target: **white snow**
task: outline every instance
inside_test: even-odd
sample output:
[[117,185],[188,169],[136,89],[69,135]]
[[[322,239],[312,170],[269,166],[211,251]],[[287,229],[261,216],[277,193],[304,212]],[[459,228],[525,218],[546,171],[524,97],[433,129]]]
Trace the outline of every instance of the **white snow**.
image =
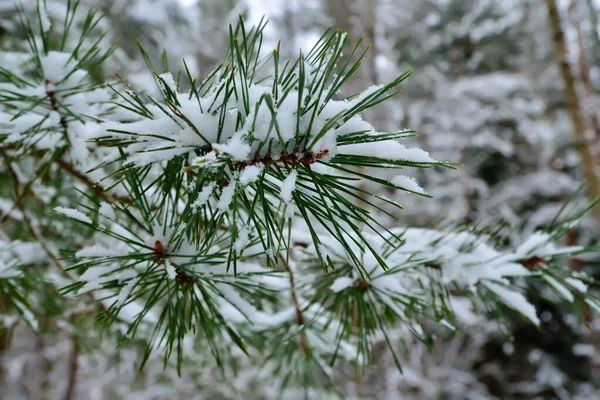
[[71,218],[85,222],[91,225],[93,221],[86,215],[83,213],[77,210],[72,208],[62,207],[54,207],[54,211],[70,218]]
[[217,162],[217,158],[215,153],[216,152],[212,151],[202,156],[200,156],[194,159],[192,163],[195,165],[211,166]]
[[429,153],[419,148],[408,148],[396,141],[386,141],[382,142],[376,142],[352,144],[340,147],[339,152],[341,154],[374,157],[392,160],[403,160],[411,162],[436,162],[429,155]]
[[197,198],[192,205],[192,207],[196,210],[206,204],[208,200],[214,191],[216,187],[216,182],[210,182],[209,184],[203,187],[199,193]]
[[290,203],[292,199],[292,194],[296,187],[297,170],[292,170],[286,178],[282,181],[281,186],[281,191],[280,195],[284,203]]
[[455,331],[456,329],[457,328],[445,319],[443,319],[439,321],[439,323],[440,325],[445,327],[451,330]]
[[76,252],[75,256],[79,258],[107,257],[121,256],[124,253],[110,249],[109,249],[101,245],[97,244],[92,246],[84,248]]
[[168,258],[166,259],[165,260],[165,269],[167,276],[169,280],[175,280],[177,276],[176,270],[174,266],[173,266],[171,262]]
[[353,285],[354,281],[352,278],[344,276],[335,279],[333,283],[329,288],[336,293],[341,291]]
[[256,182],[261,174],[264,168],[264,164],[259,164],[255,165],[246,166],[240,174],[239,179],[239,183],[243,186],[247,186],[248,184]]
[[[182,211],[189,202],[195,210],[210,203],[207,209],[225,212],[230,209],[239,183],[239,194],[255,194],[254,188],[245,188],[259,181],[267,165],[273,171],[290,171],[289,163],[277,159],[289,155],[298,160],[318,154],[320,162],[331,162],[336,155],[352,155],[399,161],[431,163],[435,161],[426,151],[407,147],[398,141],[374,142],[337,146],[341,136],[363,131],[365,136],[378,134],[373,126],[358,114],[338,126],[325,125],[336,115],[349,109],[381,87],[375,85],[350,100],[332,101],[322,107],[312,121],[310,113],[298,114],[298,92],[292,91],[284,101],[274,100],[274,111],[258,103],[262,96],[269,96],[279,87],[267,78],[266,82],[247,86],[250,108],[249,112],[242,108],[240,91],[221,107],[211,109],[211,103],[220,104],[223,94],[211,89],[199,101],[180,94],[178,110],[190,120],[190,125],[175,113],[167,115],[155,104],[147,105],[153,118],[144,118],[123,113],[108,117],[105,123],[70,121],[65,136],[62,131],[62,112],[41,107],[9,123],[0,123],[0,132],[8,143],[20,143],[32,127],[40,123],[40,135],[30,134],[37,150],[53,150],[69,141],[69,151],[64,157],[80,171],[87,171],[98,160],[117,160],[114,151],[88,140],[105,136],[132,142],[123,148],[129,161],[139,166],[151,164],[149,176],[153,179],[161,174],[163,162],[182,155],[185,159],[184,165],[200,170],[200,174],[224,171],[231,178],[225,183],[192,181],[198,175],[190,173],[188,190],[174,203],[174,212]],[[496,248],[487,237],[465,232],[398,227],[394,232],[401,235],[407,242],[385,255],[389,270],[385,272],[358,234],[350,229],[341,229],[350,249],[328,234],[330,226],[316,228],[320,244],[313,245],[304,220],[294,220],[293,235],[298,244],[290,265],[297,279],[298,299],[310,324],[302,327],[313,351],[327,353],[336,347],[338,322],[331,314],[327,304],[310,304],[314,291],[313,282],[323,276],[313,272],[316,250],[342,268],[352,264],[354,254],[372,278],[364,299],[378,306],[407,317],[406,303],[398,300],[407,295],[416,300],[406,324],[390,331],[395,343],[408,331],[422,332],[415,317],[438,305],[438,294],[450,288],[459,290],[450,299],[456,320],[463,324],[478,324],[487,317],[461,294],[468,293],[474,295],[493,292],[501,302],[521,313],[533,323],[540,324],[535,309],[524,296],[521,281],[531,275],[540,276],[564,299],[572,302],[576,291],[583,293],[588,289],[583,276],[574,274],[564,280],[528,270],[518,261],[533,255],[546,258],[567,250],[550,243],[552,237],[543,233],[532,234],[516,251]],[[228,275],[224,264],[193,265],[194,271],[215,280],[216,309],[229,324],[243,324],[244,329],[260,331],[291,323],[295,328],[296,310],[292,305],[289,278],[279,270],[268,270],[261,265],[263,258],[251,264],[240,258],[237,276]],[[130,253],[133,248],[122,249],[120,240],[101,238],[86,238],[86,243],[95,243],[76,252],[82,264],[109,261],[113,264],[89,267],[79,279],[86,284],[78,292],[96,291],[115,279],[126,284],[121,290],[106,289],[107,299],[117,297],[116,306],[124,305],[142,276],[145,264],[120,271],[126,261],[89,259],[114,257]],[[104,89],[62,98],[62,91],[86,81],[82,70],[63,83],[59,83],[76,63],[68,53],[50,52],[41,59],[48,85],[19,89],[18,94],[43,99],[51,89],[76,114],[102,115],[103,109],[95,104],[112,100]],[[511,90],[524,90],[522,77],[515,75],[511,80],[501,75],[467,80],[454,86],[452,96],[465,99],[478,95],[488,100]],[[238,237],[232,238],[227,231],[209,251],[221,251],[232,244],[236,252],[262,253],[261,244],[251,244],[251,234],[259,234],[255,223],[244,208],[233,220],[224,214],[224,223],[237,223]],[[47,263],[47,256],[37,243],[22,243],[10,249],[0,246],[0,277],[7,278],[20,274],[17,263]],[[280,181],[269,174],[266,179],[279,193],[285,218],[294,218],[293,194],[297,187],[298,169],[292,165],[291,172]],[[196,246],[186,242],[164,258],[164,279],[177,279],[177,266],[189,261],[199,252]],[[484,129],[472,139],[471,145],[495,149],[505,156],[515,154],[518,149],[495,132]],[[541,194],[559,194],[575,188],[576,183],[565,175],[547,173],[537,183]],[[116,223],[115,209],[103,201],[99,209],[101,228],[139,241],[135,225],[131,232]],[[157,240],[166,245],[186,228],[181,224],[167,232],[159,222],[145,243],[151,249]],[[459,175],[456,185],[449,185],[446,195],[461,199],[465,188],[494,193],[483,181],[468,180],[467,188]],[[479,128],[481,121],[467,118],[458,122],[440,117],[439,124],[461,132]],[[427,194],[412,177],[384,175],[392,184],[412,192]],[[357,274],[354,269],[333,281],[329,288],[335,294],[354,286]],[[308,155],[294,146],[296,131],[312,140],[319,131],[326,134],[316,142]],[[270,304],[255,297],[254,286],[279,292],[281,302]],[[387,248],[384,239],[365,228],[364,235],[368,244],[380,254]],[[92,218],[73,208],[55,207],[57,213],[91,224]],[[310,164],[310,173],[341,176],[340,171],[324,164]],[[166,72],[160,75],[169,91],[178,92],[172,73]],[[49,30],[51,24],[44,5],[39,8],[43,31]],[[145,308],[141,303],[128,305],[122,314],[133,316]],[[283,249],[276,239],[266,253],[274,256]],[[480,114],[502,118],[504,111],[475,110]],[[356,347],[344,341],[339,347],[355,357]],[[6,213],[15,207],[9,201],[0,199],[0,208]],[[96,182],[105,176],[104,169],[88,175]],[[147,193],[153,206],[158,193],[152,187]],[[0,121],[9,121],[12,116],[2,108]],[[533,178],[528,176],[513,186],[516,190]],[[437,323],[451,329],[456,328],[443,318]],[[486,28],[470,35],[477,38],[488,33]],[[139,218],[141,213],[132,206],[127,209]],[[311,261],[310,269],[302,263],[304,255]],[[596,301],[586,300],[590,306],[600,310]],[[132,133],[109,132],[105,129],[125,130]],[[137,7],[137,17],[143,17],[143,8]],[[233,81],[237,86],[244,84],[237,76]],[[446,380],[456,382],[456,377],[447,375]],[[464,113],[474,111],[468,103]],[[0,92],[8,87],[0,82]],[[241,289],[248,282],[248,293]],[[482,324],[487,330],[494,324]],[[160,20],[157,12],[150,17]],[[416,382],[419,372],[412,372]]]
[[[39,264],[44,262],[47,260],[47,256],[41,247],[39,243],[35,242],[27,242],[13,241],[10,246],[11,251],[20,263],[25,264]],[[19,272],[19,270],[15,268],[14,272]],[[0,247],[2,244],[0,241]]]
[[229,185],[223,188],[222,192],[217,205],[217,208],[222,211],[226,211],[231,204],[235,193],[236,185],[237,181],[232,180]]
[[235,247],[236,252],[240,252],[247,246],[250,241],[249,235],[250,235],[250,225],[240,224],[238,226],[238,236],[234,244],[234,249]]
[[418,193],[424,194],[426,193],[423,188],[420,187],[414,178],[403,175],[396,175],[391,181],[392,184],[410,191]]
[[79,281],[87,283],[79,289],[78,294],[86,293],[95,290],[102,288],[103,282],[113,278],[107,277],[101,277],[104,275],[109,275],[114,269],[110,266],[92,266],[85,271],[79,278]]
[[21,275],[21,272],[16,268],[14,268],[14,265],[11,265],[7,263],[0,259],[0,278],[9,278],[19,276]]
[[535,307],[529,303],[521,293],[511,290],[501,285],[488,281],[484,282],[484,284],[488,289],[494,293],[508,306],[519,312],[537,326],[539,327],[540,321],[536,313]]
[[525,258],[531,255],[535,252],[535,255],[541,257],[549,250],[552,251],[552,247],[549,241],[550,236],[546,233],[542,232],[536,232],[528,237],[519,247],[515,253]]
[[7,215],[9,215],[11,219],[18,220],[22,220],[23,216],[22,214],[14,204],[12,201],[5,199],[0,198],[0,214]]
[[37,330],[39,326],[39,324],[34,315],[30,310],[24,307],[20,307],[20,310],[23,317],[26,322],[35,330]]
[[105,202],[102,202],[99,208],[99,213],[105,217],[111,220],[115,220],[116,219],[116,215],[111,205]]
[[566,277],[565,282],[577,290],[581,293],[586,293],[588,288],[588,285],[581,281],[581,280],[573,278],[567,278]]
[[38,9],[39,17],[41,22],[42,30],[45,33],[49,31],[51,27],[51,22],[48,16],[46,8],[46,3],[45,1],[41,1],[38,5]]
[[586,304],[588,304],[592,309],[598,313],[600,313],[600,303],[589,298],[585,300]]
[[233,160],[238,161],[244,161],[248,159],[250,154],[251,149],[250,145],[246,143],[241,134],[233,136],[226,144],[213,144],[213,148],[223,153],[227,153],[231,156]]
[[562,298],[570,302],[574,302],[574,296],[569,290],[569,289],[560,283],[554,278],[553,277],[546,274],[544,274],[543,279],[550,284],[551,287],[555,289]]
[[177,87],[173,77],[171,73],[170,72],[166,72],[159,75],[160,78],[163,79],[166,84],[170,90],[176,93],[177,93]]
[[131,293],[136,284],[139,282],[139,278],[132,278],[120,291],[117,300],[115,304],[115,307],[119,307],[123,305],[125,305],[124,304]]
[[[54,84],[62,80],[68,72],[69,73],[75,66],[76,60],[70,59],[72,54],[64,52],[49,51],[47,55],[41,55],[40,58],[45,77],[53,84]],[[73,80],[75,73],[70,78]]]

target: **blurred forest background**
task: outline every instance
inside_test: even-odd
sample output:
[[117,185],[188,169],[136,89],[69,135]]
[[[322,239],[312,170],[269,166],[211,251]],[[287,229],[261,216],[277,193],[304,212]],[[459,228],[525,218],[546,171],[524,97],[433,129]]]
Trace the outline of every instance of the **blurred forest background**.
[[[108,16],[101,22],[108,33],[103,41],[120,45],[97,79],[113,79],[116,71],[137,89],[155,90],[154,81],[134,42],[138,38],[159,65],[164,48],[172,71],[181,69],[183,57],[195,76],[204,77],[223,59],[227,44],[228,23],[234,23],[240,13],[253,25],[263,17],[268,19],[264,49],[273,49],[281,38],[281,55],[291,57],[301,48],[307,51],[329,25],[346,31],[354,42],[364,36],[362,46],[371,45],[367,58],[342,97],[393,78],[411,67],[415,71],[400,94],[365,117],[383,132],[412,127],[421,133],[408,144],[428,150],[435,159],[464,163],[460,170],[423,170],[414,177],[435,199],[426,201],[416,196],[404,196],[402,219],[407,226],[431,226],[447,223],[506,224],[504,240],[517,242],[550,220],[585,181],[590,195],[598,195],[599,185],[596,172],[600,164],[600,1],[594,0],[120,0],[83,0],[81,8],[100,8]],[[573,314],[549,304],[541,304],[543,325],[540,331],[518,318],[508,319],[516,335],[507,338],[500,323],[463,315],[465,325],[474,327],[440,340],[432,353],[420,345],[403,353],[404,374],[400,376],[389,357],[382,357],[379,364],[390,367],[362,381],[364,394],[383,399],[483,398],[580,399],[600,398],[600,320],[588,319],[589,329],[582,329]],[[215,376],[198,378],[199,370],[180,380],[157,364],[148,366],[142,378],[135,378],[135,371],[120,370],[114,355],[101,360],[97,354],[81,364],[79,386],[92,398],[105,398],[106,389],[129,398],[175,398],[197,392],[191,383],[201,379],[219,398],[231,398]],[[3,357],[14,366],[4,384],[15,386],[25,375],[19,368],[37,368],[35,374],[55,374],[45,380],[59,379],[62,363],[69,363],[59,341],[30,345],[25,341]],[[16,47],[22,42],[14,0],[0,0],[0,42],[3,47]],[[600,218],[598,206],[569,236],[570,244],[586,244],[596,241]],[[600,259],[574,259],[573,266],[600,278]],[[66,0],[46,0],[51,20],[62,19]],[[239,385],[248,384],[248,398],[262,398],[262,387],[241,381]],[[26,363],[46,351],[44,368]],[[22,0],[26,12],[35,14],[35,1]],[[166,382],[158,390],[147,382]],[[574,201],[586,201],[581,194]]]

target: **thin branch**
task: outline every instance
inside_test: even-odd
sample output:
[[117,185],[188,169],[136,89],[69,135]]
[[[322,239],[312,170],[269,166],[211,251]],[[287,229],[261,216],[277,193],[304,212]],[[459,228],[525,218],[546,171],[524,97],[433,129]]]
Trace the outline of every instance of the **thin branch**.
[[[56,266],[62,271],[64,271],[62,264],[60,262],[58,257],[46,242],[37,228],[28,217],[24,207],[21,201],[18,198],[15,204],[17,208],[21,211],[23,219],[30,232]],[[15,183],[15,191],[17,192],[20,185],[17,173],[7,159],[7,165],[9,173],[13,179]],[[0,150],[0,154],[4,156],[4,152]]]
[[61,117],[59,123],[63,129],[65,136],[67,136],[68,132],[68,127],[66,117],[60,113],[60,109],[58,105],[58,102],[56,98],[56,92],[53,90],[48,90],[51,82],[49,80],[45,80],[46,94],[50,102],[50,106],[52,110],[57,112]]
[[[11,213],[17,208],[18,208],[17,204],[21,202],[29,192],[28,188],[35,183],[36,180],[43,176],[38,174],[42,171],[46,164],[48,157],[52,158],[51,152],[46,152],[41,158],[40,163],[35,170],[33,174],[33,178],[28,182],[24,186],[20,192],[16,189],[16,197],[15,202],[10,210],[0,219],[0,223],[4,223],[9,218]],[[11,165],[9,159],[7,155],[4,151],[4,149],[0,149],[0,154],[7,162],[7,164],[11,170],[11,174],[17,185],[20,184],[20,180],[18,177],[18,175]]]
[[49,380],[50,374],[53,368],[52,362],[48,356],[45,342],[44,337],[40,335],[36,339],[36,352],[41,358],[41,364],[43,377],[42,378],[42,382],[40,383],[39,392],[40,395],[48,393],[50,388],[50,382]]
[[108,203],[121,202],[127,204],[131,204],[132,202],[130,198],[125,197],[117,195],[112,195],[105,192],[102,187],[96,184],[86,175],[75,169],[72,165],[61,159],[57,159],[57,164],[66,172],[78,180],[83,183],[103,200]]
[[[289,277],[292,300],[296,313],[296,322],[301,329],[305,322],[304,318],[296,292],[295,277],[293,272],[285,258],[284,258],[280,252],[279,256],[287,273]],[[309,349],[307,344],[305,335],[302,329],[299,332],[299,342],[300,348],[305,355],[308,354]]]
[[73,347],[70,359],[69,374],[69,378],[67,387],[64,398],[66,400],[72,400],[75,393],[75,389],[77,381],[77,375],[79,367],[78,360],[79,353],[77,344],[76,343],[75,338],[72,339]]

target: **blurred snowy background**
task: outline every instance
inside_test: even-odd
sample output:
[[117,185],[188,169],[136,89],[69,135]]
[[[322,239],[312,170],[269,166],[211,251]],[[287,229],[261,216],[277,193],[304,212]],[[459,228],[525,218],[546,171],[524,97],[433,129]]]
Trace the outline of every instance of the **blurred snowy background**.
[[[222,59],[227,46],[227,28],[241,13],[253,25],[264,16],[269,20],[263,47],[272,50],[281,38],[282,56],[292,57],[301,48],[307,51],[329,25],[346,30],[354,42],[364,35],[364,45],[372,44],[368,56],[343,96],[391,79],[410,68],[416,70],[400,94],[366,116],[381,131],[411,128],[421,132],[411,145],[428,150],[435,159],[464,163],[460,170],[424,170],[413,177],[436,199],[426,201],[416,196],[402,196],[401,203],[406,207],[401,217],[407,226],[427,226],[453,221],[483,224],[505,222],[512,226],[505,240],[517,241],[549,220],[585,179],[578,146],[585,146],[600,166],[597,149],[600,84],[600,0],[557,0],[561,29],[565,32],[567,56],[587,128],[585,144],[577,139],[561,68],[561,60],[553,44],[553,27],[545,0],[83,0],[81,8],[100,8],[108,16],[101,22],[109,34],[102,40],[120,45],[97,79],[112,79],[116,71],[138,89],[154,90],[154,82],[134,42],[138,38],[158,63],[165,48],[171,71],[178,71],[184,57],[194,76],[205,77]],[[515,399],[600,399],[600,320],[589,320],[590,329],[582,329],[569,312],[543,303],[541,331],[516,318],[510,321],[515,337],[506,337],[498,324],[465,315],[464,325],[473,327],[439,342],[431,353],[420,345],[404,353],[404,375],[399,374],[388,356],[380,359],[383,372],[366,379],[364,392],[381,399],[471,399],[490,398]],[[162,363],[150,364],[141,376],[119,361],[136,355],[135,349],[115,351],[114,343],[104,339],[101,351],[81,351],[75,398],[89,399],[236,398],[217,375],[200,374],[201,367],[189,368],[180,380],[173,371],[162,371]],[[3,356],[4,367],[0,398],[54,398],[65,391],[71,342],[57,338],[32,338],[23,333]],[[0,0],[0,44],[9,48],[22,40],[13,0]],[[571,244],[587,244],[595,240],[598,222],[591,217],[570,235]],[[270,397],[269,389],[241,378],[235,384],[251,398]],[[46,0],[50,19],[61,20],[66,7],[66,0]],[[600,278],[599,260],[583,259],[577,266]],[[35,0],[22,0],[26,12],[35,13]]]

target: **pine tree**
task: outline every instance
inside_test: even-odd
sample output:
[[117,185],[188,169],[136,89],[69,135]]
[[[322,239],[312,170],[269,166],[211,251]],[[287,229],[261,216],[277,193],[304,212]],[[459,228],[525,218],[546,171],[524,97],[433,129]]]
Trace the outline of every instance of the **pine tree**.
[[[230,26],[226,60],[200,81],[184,61],[182,70],[170,72],[168,56],[157,58],[138,42],[141,58],[148,64],[156,89],[140,88],[124,74],[105,84],[98,73],[117,48],[102,46],[101,15],[92,9],[82,17],[76,3],[68,2],[63,20],[51,22],[45,3],[39,2],[34,20],[22,10],[20,21],[27,47],[1,54],[0,85],[1,216],[0,281],[4,344],[24,325],[41,337],[66,335],[71,341],[71,373],[64,389],[70,398],[77,389],[78,359],[123,348],[125,368],[155,371],[159,360],[164,379],[190,378],[181,390],[236,397],[251,391],[256,398],[341,396],[362,391],[353,387],[384,345],[400,372],[403,358],[397,344],[416,340],[433,347],[439,330],[458,330],[463,307],[498,318],[516,312],[536,326],[541,322],[529,298],[539,295],[571,304],[583,317],[591,309],[600,311],[600,301],[587,291],[592,279],[568,266],[570,257],[596,251],[595,247],[562,247],[560,240],[595,203],[575,210],[566,209],[517,246],[505,246],[496,227],[407,228],[400,224],[402,206],[381,193],[401,191],[425,201],[429,196],[414,180],[396,171],[402,169],[457,168],[456,163],[435,160],[425,151],[401,144],[413,131],[378,132],[361,115],[397,95],[411,71],[342,100],[338,96],[367,55],[340,30],[326,30],[312,50],[286,61],[280,56],[282,43],[267,53],[263,47],[264,21],[252,28],[241,18]],[[539,282],[545,290],[528,291],[530,281]],[[209,385],[215,373],[224,384]]]

